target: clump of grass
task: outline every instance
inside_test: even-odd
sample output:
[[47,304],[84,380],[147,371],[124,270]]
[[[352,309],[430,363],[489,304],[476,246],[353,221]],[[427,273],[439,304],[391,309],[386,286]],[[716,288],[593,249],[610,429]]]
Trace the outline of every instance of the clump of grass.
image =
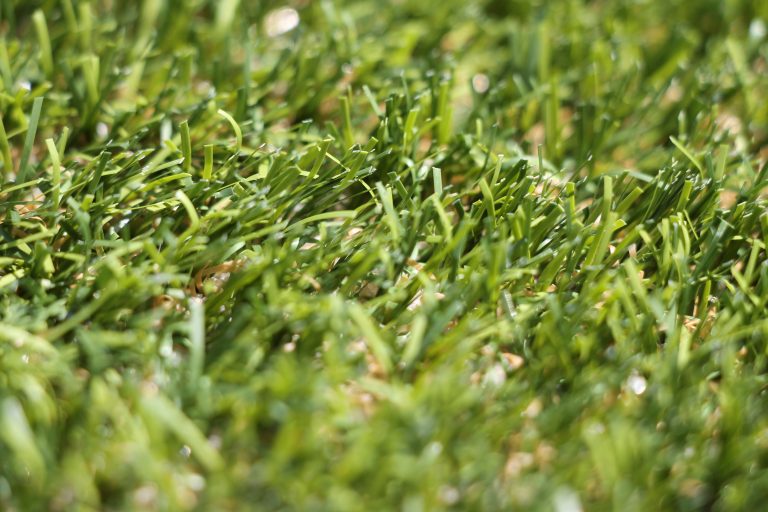
[[601,2],[404,1],[395,6],[367,0],[344,2],[96,2],[0,2],[0,153],[0,508],[7,510],[237,510],[251,506],[265,510],[747,509],[759,507],[768,488],[765,399],[768,286],[768,188],[765,8],[753,2]]

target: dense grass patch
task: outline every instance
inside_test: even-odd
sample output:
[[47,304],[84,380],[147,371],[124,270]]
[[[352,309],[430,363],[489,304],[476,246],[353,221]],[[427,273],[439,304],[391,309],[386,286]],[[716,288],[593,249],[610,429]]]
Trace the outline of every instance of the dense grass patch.
[[768,3],[748,0],[520,1],[515,0],[287,1],[207,0],[2,0],[0,6],[0,503],[2,510],[513,510],[758,510],[768,497],[768,196]]

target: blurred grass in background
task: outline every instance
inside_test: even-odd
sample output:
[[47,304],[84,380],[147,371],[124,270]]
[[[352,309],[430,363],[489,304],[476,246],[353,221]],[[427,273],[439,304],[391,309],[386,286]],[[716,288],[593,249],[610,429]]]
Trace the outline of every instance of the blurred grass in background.
[[766,261],[768,159],[768,2],[752,1],[325,1],[285,2],[234,0],[0,1],[0,155],[0,507],[4,510],[579,510],[758,510],[768,495],[767,351],[768,265]]

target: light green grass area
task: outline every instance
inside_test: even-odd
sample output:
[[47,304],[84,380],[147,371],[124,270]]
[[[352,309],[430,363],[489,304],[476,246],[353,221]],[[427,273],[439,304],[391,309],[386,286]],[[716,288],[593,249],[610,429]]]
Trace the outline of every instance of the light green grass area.
[[768,498],[768,4],[762,0],[279,0],[0,0],[0,511],[440,511],[761,510]]

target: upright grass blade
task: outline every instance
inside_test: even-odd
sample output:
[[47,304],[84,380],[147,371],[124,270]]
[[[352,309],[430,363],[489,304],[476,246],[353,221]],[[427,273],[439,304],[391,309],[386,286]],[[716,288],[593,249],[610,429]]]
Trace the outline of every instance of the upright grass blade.
[[208,181],[212,179],[213,167],[213,152],[214,146],[209,144],[204,146],[204,166],[202,174],[202,178]]
[[40,60],[41,66],[46,76],[50,79],[53,77],[54,68],[51,44],[44,12],[41,9],[34,12],[32,17],[38,39],[38,43],[40,48]]
[[51,199],[54,209],[58,209],[61,197],[61,164],[59,152],[53,140],[49,138],[45,141],[50,156],[52,168],[51,185],[51,189],[52,195]]
[[350,107],[350,100],[348,95],[345,95],[338,98],[341,106],[342,120],[342,129],[343,139],[346,146],[348,148],[352,147],[354,143],[354,139],[352,125]]
[[0,154],[2,155],[3,167],[3,175],[6,179],[13,173],[13,162],[10,150],[10,146],[3,120],[3,116],[0,114]]
[[43,104],[44,98],[40,97],[34,99],[31,112],[29,116],[27,129],[18,169],[16,183],[22,183],[28,180],[28,172],[29,162],[33,147]]
[[189,326],[190,346],[190,380],[193,387],[198,387],[204,370],[205,354],[205,312],[203,304],[199,300],[192,299],[190,303],[190,322]]
[[0,37],[0,78],[2,78],[4,89],[10,93],[14,92],[14,81],[11,69],[6,40],[4,37]]
[[595,239],[591,244],[584,263],[585,267],[590,267],[601,263],[605,257],[611,238],[613,232],[616,228],[617,214],[612,211],[613,191],[613,182],[611,177],[605,176],[603,180],[602,212],[600,224],[600,228]]
[[182,168],[185,172],[190,172],[191,168],[191,164],[192,156],[190,135],[188,121],[183,121],[180,125],[181,146],[182,154],[184,159],[183,163]]

